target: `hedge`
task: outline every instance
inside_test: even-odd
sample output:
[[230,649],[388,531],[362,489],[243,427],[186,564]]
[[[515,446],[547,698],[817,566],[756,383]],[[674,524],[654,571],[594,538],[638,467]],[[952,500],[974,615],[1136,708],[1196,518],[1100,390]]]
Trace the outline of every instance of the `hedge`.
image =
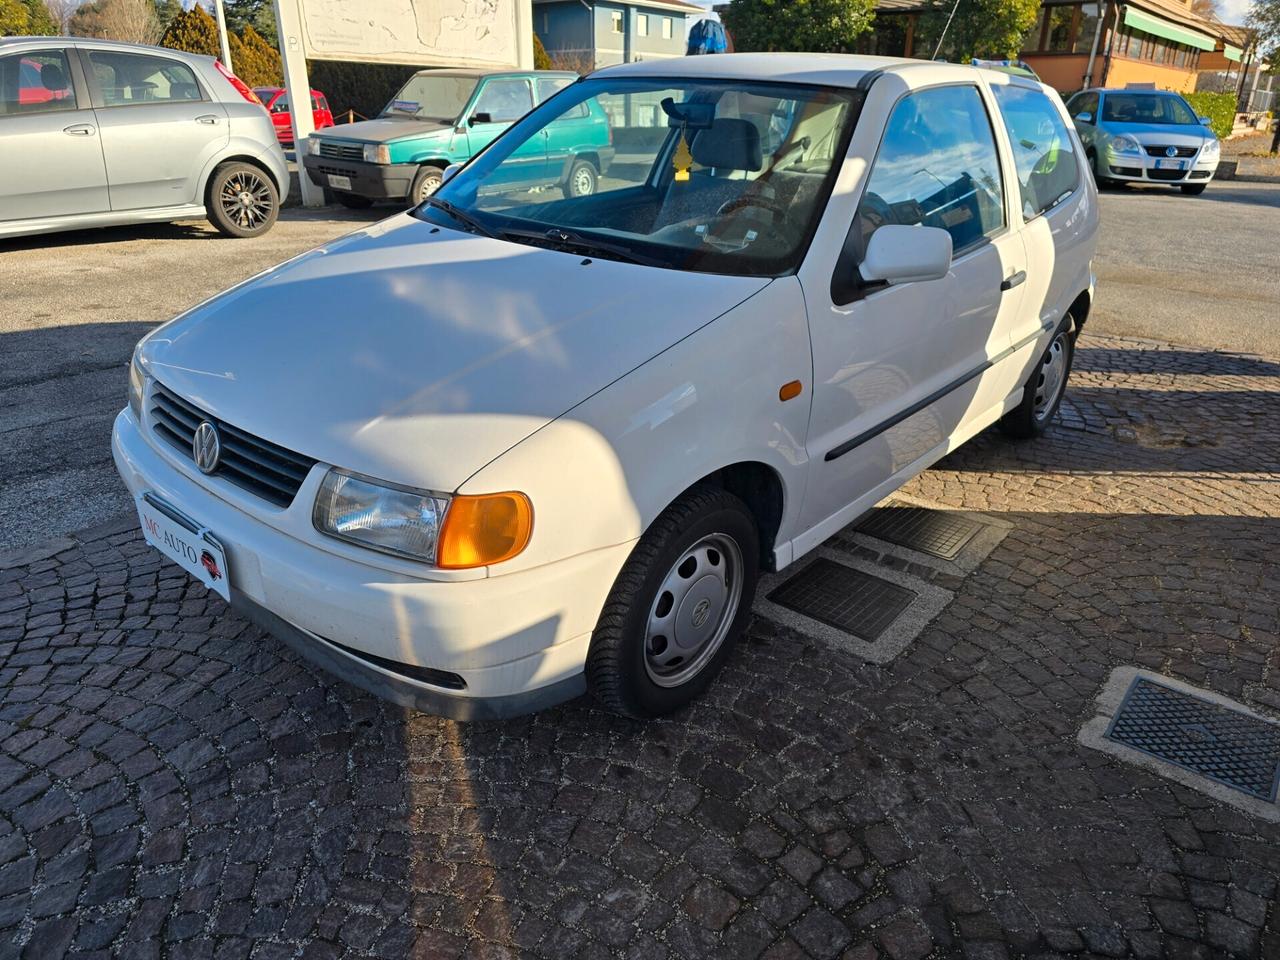
[[1198,116],[1208,116],[1211,121],[1210,127],[1220,139],[1226,139],[1232,133],[1236,111],[1236,98],[1234,93],[1197,92],[1184,95]]

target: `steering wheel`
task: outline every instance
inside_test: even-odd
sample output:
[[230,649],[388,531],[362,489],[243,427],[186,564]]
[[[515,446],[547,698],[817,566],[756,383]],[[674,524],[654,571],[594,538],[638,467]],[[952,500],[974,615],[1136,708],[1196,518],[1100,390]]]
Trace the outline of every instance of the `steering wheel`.
[[797,222],[791,212],[783,205],[772,199],[759,194],[743,194],[743,195],[725,202],[716,210],[716,215],[721,218],[726,217],[743,209],[754,207],[769,211],[784,222],[789,231],[797,235],[802,232],[802,225]]

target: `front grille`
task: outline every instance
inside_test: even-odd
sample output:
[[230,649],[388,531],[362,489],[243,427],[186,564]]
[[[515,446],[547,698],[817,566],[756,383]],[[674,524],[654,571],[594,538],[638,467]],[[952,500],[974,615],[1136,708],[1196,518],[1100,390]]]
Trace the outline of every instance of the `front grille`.
[[316,461],[254,436],[206,413],[193,404],[179,397],[157,382],[153,387],[150,412],[153,431],[194,462],[192,443],[195,432],[202,421],[208,421],[218,429],[221,442],[221,458],[213,473],[277,506],[286,507],[291,504],[298,490]]
[[1176,170],[1168,170],[1148,169],[1147,174],[1148,178],[1152,180],[1165,181],[1175,181],[1184,179],[1186,175],[1186,171]]
[[346,167],[323,164],[317,164],[315,169],[320,173],[352,177],[357,177],[358,175],[356,170],[350,167]]
[[[1168,145],[1148,145],[1144,148],[1148,154],[1153,157],[1168,158]],[[1179,146],[1174,148],[1176,150],[1175,157],[1186,158],[1195,156],[1198,148],[1185,146]]]
[[319,155],[326,158],[352,160],[363,160],[363,146],[359,144],[353,144],[324,140],[320,140]]

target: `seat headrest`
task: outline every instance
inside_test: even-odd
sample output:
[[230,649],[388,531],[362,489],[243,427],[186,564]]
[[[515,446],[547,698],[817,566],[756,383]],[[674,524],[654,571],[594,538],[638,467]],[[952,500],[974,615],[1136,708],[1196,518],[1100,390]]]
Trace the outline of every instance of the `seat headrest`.
[[720,118],[714,120],[711,127],[699,130],[695,136],[690,147],[693,158],[700,166],[722,169],[757,171],[762,167],[762,155],[759,132],[751,121],[735,118]]
[[51,92],[60,92],[67,89],[66,75],[61,66],[55,63],[46,63],[40,67],[40,79],[43,86]]

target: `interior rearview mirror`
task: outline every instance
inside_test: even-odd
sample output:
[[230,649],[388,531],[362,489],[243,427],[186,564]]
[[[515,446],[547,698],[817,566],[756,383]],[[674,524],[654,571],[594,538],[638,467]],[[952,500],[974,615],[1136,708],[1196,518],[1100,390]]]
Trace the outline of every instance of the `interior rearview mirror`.
[[935,227],[886,224],[879,227],[872,235],[859,271],[864,283],[881,282],[892,284],[929,281],[943,278],[949,273],[952,259],[952,238],[948,231]]
[[1199,123],[1207,127],[1212,125],[1212,119],[1207,116],[1199,116]]
[[452,163],[445,167],[442,175],[441,186],[449,182],[463,166],[461,163]]
[[1088,124],[1092,123],[1093,119],[1091,112],[1084,111],[1075,115],[1075,120],[1081,123]]

